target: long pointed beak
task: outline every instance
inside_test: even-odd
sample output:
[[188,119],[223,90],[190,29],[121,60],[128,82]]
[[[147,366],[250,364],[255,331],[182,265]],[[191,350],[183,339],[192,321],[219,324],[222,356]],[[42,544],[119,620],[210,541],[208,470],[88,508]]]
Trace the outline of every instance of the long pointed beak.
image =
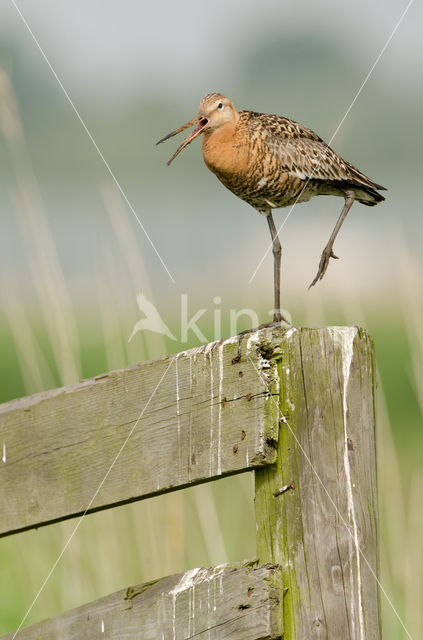
[[189,127],[197,123],[197,126],[191,134],[186,137],[167,163],[168,166],[185,147],[196,138],[200,135],[208,123],[208,120],[205,118],[199,120],[197,116],[190,121],[167,135],[160,140],[156,143],[157,145],[161,143],[179,133]]

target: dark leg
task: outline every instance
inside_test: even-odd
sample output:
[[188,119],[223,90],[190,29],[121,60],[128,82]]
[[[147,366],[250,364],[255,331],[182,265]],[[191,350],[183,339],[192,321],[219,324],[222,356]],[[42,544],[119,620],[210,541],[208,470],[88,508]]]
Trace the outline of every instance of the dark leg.
[[336,237],[354,201],[355,195],[352,190],[345,190],[345,203],[341,213],[332,233],[329,240],[322,253],[317,274],[309,287],[309,289],[316,284],[316,282],[324,277],[331,257],[337,259],[338,257],[333,252],[333,245]]
[[241,360],[241,344],[243,337],[249,333],[254,332],[260,329],[276,326],[280,326],[281,321],[291,325],[282,315],[280,309],[280,277],[281,255],[281,246],[271,212],[270,210],[266,215],[272,239],[274,260],[274,317],[273,322],[263,324],[256,328],[244,330],[239,334],[240,338],[238,346],[238,355],[232,360],[232,364],[235,364]]
[[281,257],[281,246],[271,211],[267,215],[267,219],[272,239],[273,246],[274,266],[274,322],[280,322],[285,319],[281,316],[280,307],[280,279]]

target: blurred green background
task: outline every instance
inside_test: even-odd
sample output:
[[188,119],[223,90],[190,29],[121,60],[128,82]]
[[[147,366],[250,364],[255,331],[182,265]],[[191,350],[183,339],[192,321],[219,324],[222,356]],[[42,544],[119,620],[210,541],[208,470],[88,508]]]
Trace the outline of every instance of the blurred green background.
[[[268,229],[262,217],[223,188],[202,164],[200,143],[193,143],[169,169],[165,164],[180,139],[155,147],[156,140],[194,116],[204,93],[221,90],[240,108],[283,114],[298,120],[329,141],[405,8],[407,2],[318,2],[216,2],[212,4],[99,1],[64,3],[23,0],[18,4],[174,279],[169,276],[119,192],[12,3],[2,3],[0,15],[0,402],[200,344],[191,331],[187,345],[145,331],[126,341],[140,315],[135,299],[139,291],[152,301],[175,336],[180,336],[181,293],[188,294],[189,315],[207,309],[198,324],[208,341],[214,338],[214,310],[221,310],[222,336],[228,336],[230,309],[252,308],[264,323],[272,303],[272,257],[270,253],[250,284],[250,278],[268,246]],[[423,8],[414,2],[335,138],[331,147],[389,190],[386,203],[372,209],[355,204],[337,240],[335,251],[342,259],[331,264],[323,282],[307,292],[342,202],[335,198],[318,198],[295,208],[283,229],[283,304],[297,325],[362,324],[375,337],[379,375],[378,406],[378,450],[381,534],[381,582],[408,630],[407,636],[386,598],[382,596],[384,639],[423,638],[423,330],[422,221],[420,197],[423,99],[421,26]],[[254,557],[253,478],[245,475],[86,517],[26,621],[32,622],[126,586],[192,567]],[[76,523],[70,522],[0,540],[0,633],[17,627]],[[279,210],[274,216],[280,225],[289,210]]]

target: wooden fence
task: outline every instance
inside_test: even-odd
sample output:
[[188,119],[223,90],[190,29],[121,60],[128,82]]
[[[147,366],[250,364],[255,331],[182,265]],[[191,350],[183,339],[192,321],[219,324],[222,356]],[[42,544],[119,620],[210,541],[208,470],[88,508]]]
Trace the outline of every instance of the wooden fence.
[[[195,640],[284,638],[288,640],[377,640],[381,639],[378,582],[378,532],[375,451],[374,378],[373,344],[366,331],[353,327],[319,329],[267,329],[109,373],[69,386],[0,405],[0,445],[4,449],[0,470],[0,537],[241,472],[254,471],[258,561],[190,571],[126,589],[18,631],[17,637],[26,640],[113,638]],[[16,637],[11,632],[1,639]]]

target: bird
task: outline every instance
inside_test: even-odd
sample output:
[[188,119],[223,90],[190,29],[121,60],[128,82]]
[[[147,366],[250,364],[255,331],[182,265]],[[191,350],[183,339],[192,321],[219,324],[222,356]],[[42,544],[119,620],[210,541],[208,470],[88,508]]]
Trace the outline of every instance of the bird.
[[191,120],[160,139],[158,145],[194,125],[194,130],[185,138],[166,164],[170,165],[180,152],[197,137],[202,135],[202,150],[205,164],[229,190],[266,217],[271,235],[274,260],[274,296],[273,323],[277,324],[285,320],[281,313],[280,288],[281,246],[272,213],[273,209],[291,206],[308,201],[315,195],[332,195],[344,198],[344,206],[328,241],[322,252],[317,273],[309,287],[313,286],[324,277],[331,258],[338,259],[333,250],[335,239],[349,211],[355,200],[367,206],[373,206],[386,199],[378,192],[387,189],[372,180],[336,153],[312,130],[287,117],[244,110],[237,110],[231,100],[221,93],[209,93],[201,100],[197,115]]

